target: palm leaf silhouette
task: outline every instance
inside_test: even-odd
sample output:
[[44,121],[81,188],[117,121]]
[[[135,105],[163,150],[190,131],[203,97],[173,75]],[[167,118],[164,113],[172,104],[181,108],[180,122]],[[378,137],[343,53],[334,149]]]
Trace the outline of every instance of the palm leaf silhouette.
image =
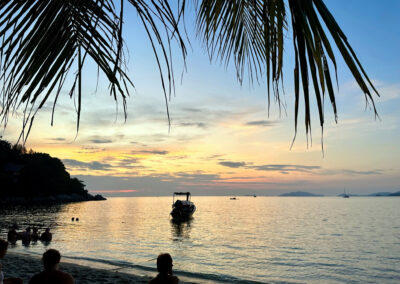
[[[268,86],[268,102],[270,102],[270,92],[271,84],[276,100],[280,103],[279,81],[283,79],[282,67],[284,48],[284,34],[288,29],[287,8],[283,0],[233,0],[229,1],[211,0],[203,0],[198,3],[197,24],[198,34],[203,40],[211,58],[217,57],[226,64],[233,61],[237,71],[237,79],[242,82],[245,75],[249,76],[250,81],[258,80],[265,76]],[[297,133],[298,116],[300,96],[300,81],[302,86],[305,110],[305,127],[307,135],[311,130],[310,91],[309,86],[311,77],[317,105],[321,129],[324,125],[324,110],[323,105],[325,93],[328,93],[335,117],[337,122],[337,110],[331,72],[329,66],[329,60],[337,73],[336,61],[331,44],[326,33],[331,35],[343,58],[361,89],[365,94],[367,101],[371,102],[376,115],[376,110],[371,92],[375,92],[379,96],[344,34],[325,5],[322,0],[287,0],[293,36],[293,46],[295,53],[294,84],[295,88],[295,128]]]
[[[129,94],[129,86],[134,86],[126,72],[122,33],[124,14],[124,0],[120,0],[117,8],[113,0],[84,0],[12,1],[0,1],[0,75],[2,108],[0,114],[2,123],[6,126],[10,114],[22,107],[24,111],[22,139],[29,134],[35,114],[51,97],[53,101],[53,112],[62,89],[68,84],[69,96],[77,99],[77,129],[80,121],[82,90],[82,70],[90,57],[109,81],[110,94],[116,101],[121,100],[126,118],[126,98]],[[270,104],[271,88],[276,101],[281,105],[280,84],[283,80],[283,68],[285,34],[291,29],[294,52],[294,98],[295,128],[297,133],[299,106],[301,88],[305,109],[305,125],[307,137],[311,130],[311,99],[310,80],[313,87],[321,129],[324,125],[324,97],[328,95],[337,121],[337,113],[332,74],[337,74],[336,58],[332,47],[334,43],[377,116],[373,98],[373,91],[379,96],[343,32],[325,5],[322,0],[193,0],[196,16],[197,35],[203,42],[211,59],[215,58],[227,65],[233,61],[240,84],[246,77],[253,83],[265,78],[267,85],[268,104]],[[167,114],[169,121],[168,98],[174,89],[174,78],[171,41],[176,41],[183,58],[186,58],[186,40],[183,22],[188,6],[187,1],[149,0],[128,0],[129,5],[133,6],[147,34],[155,56],[161,79],[161,84],[165,98]],[[72,83],[66,79],[72,67],[76,70]]]

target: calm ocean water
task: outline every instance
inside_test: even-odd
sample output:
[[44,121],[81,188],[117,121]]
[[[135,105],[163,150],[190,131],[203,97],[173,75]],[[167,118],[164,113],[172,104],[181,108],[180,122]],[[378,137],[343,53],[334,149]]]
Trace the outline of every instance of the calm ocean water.
[[[154,275],[155,260],[149,262],[161,252],[168,252],[173,256],[175,269],[179,274],[199,283],[223,282],[228,283],[321,283],[400,283],[400,198],[371,197],[367,198],[357,197],[346,199],[335,197],[240,197],[236,200],[231,200],[227,197],[193,197],[192,201],[198,206],[192,222],[179,225],[170,222],[169,214],[173,198],[166,197],[110,198],[106,201],[77,203],[46,208],[18,208],[0,211],[0,236],[5,238],[8,225],[17,222],[21,228],[28,225],[51,226],[53,233],[53,241],[49,247],[57,248],[71,261],[88,261],[94,266],[110,265],[127,266],[122,272],[139,271],[146,275]],[[40,243],[24,247],[19,243],[9,251],[42,254],[46,247]],[[72,222],[71,217],[79,217],[79,222]]]

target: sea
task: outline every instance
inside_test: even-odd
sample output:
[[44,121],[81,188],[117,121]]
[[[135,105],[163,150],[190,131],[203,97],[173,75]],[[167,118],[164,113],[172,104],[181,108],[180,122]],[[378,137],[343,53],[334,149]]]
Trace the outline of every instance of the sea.
[[[14,207],[0,210],[0,237],[5,238],[9,226],[16,222],[21,230],[28,226],[38,226],[42,232],[47,226],[51,228],[53,239],[50,244],[34,243],[24,247],[20,242],[9,248],[10,252],[39,255],[49,248],[59,249],[64,261],[78,263],[111,270],[142,275],[155,275],[156,258],[159,253],[169,252],[173,258],[175,273],[184,281],[196,283],[400,283],[400,197],[353,197],[346,199],[339,197],[266,197],[240,196],[233,200],[226,196],[193,196],[192,200],[198,208],[191,221],[180,224],[171,223],[170,216],[172,197],[145,197],[111,198],[105,201],[85,202],[53,206],[25,207]],[[79,221],[71,220],[79,217]]]

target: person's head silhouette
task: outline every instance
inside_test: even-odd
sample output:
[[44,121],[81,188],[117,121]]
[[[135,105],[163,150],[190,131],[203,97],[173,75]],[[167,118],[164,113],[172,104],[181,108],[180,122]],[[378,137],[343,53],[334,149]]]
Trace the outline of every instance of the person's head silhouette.
[[149,282],[149,284],[178,284],[179,282],[179,278],[173,275],[172,269],[173,265],[173,263],[171,255],[167,253],[161,253],[157,258],[157,265],[158,275]]
[[43,255],[42,259],[45,270],[47,270],[58,269],[58,265],[60,261],[61,257],[60,252],[54,249],[48,249]]
[[157,269],[159,273],[164,274],[172,274],[173,261],[171,255],[167,253],[163,253],[165,254],[160,254],[157,259]]

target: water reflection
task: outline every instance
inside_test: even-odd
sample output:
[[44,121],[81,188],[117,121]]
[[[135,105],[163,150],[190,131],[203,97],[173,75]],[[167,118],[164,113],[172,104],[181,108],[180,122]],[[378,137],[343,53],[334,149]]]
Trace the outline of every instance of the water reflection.
[[178,241],[179,242],[188,239],[190,239],[190,234],[192,226],[193,219],[189,219],[188,221],[184,222],[176,222],[172,220],[170,221],[171,225],[172,240],[174,241]]
[[[280,279],[282,283],[295,282],[349,282],[355,283],[372,282],[392,282],[400,276],[398,265],[400,250],[399,240],[400,232],[400,209],[397,198],[353,198],[345,203],[342,199],[325,197],[315,198],[242,197],[233,203],[228,197],[196,197],[196,205],[199,209],[192,221],[179,224],[170,222],[171,201],[169,197],[138,197],[134,198],[111,198],[106,201],[77,203],[43,208],[24,208],[4,210],[0,209],[0,238],[7,238],[7,231],[14,222],[19,225],[18,233],[37,224],[40,231],[49,226],[54,236],[51,246],[67,257],[92,259],[98,263],[108,261],[138,265],[154,269],[154,262],[147,262],[162,252],[168,252],[173,256],[176,270],[198,274],[231,276],[242,281],[225,280],[224,283],[246,283],[247,279],[265,283],[269,280]],[[40,241],[25,248],[18,239],[17,245],[8,249],[18,252],[42,254],[46,248]]]
[[64,209],[65,205],[43,206],[23,206],[1,207],[0,210],[0,236],[5,236],[10,229],[14,228],[23,232],[28,228],[37,228],[41,231],[43,231],[47,228],[52,228],[58,226],[56,215]]
[[46,234],[45,230],[56,228],[60,225],[57,219],[57,215],[64,210],[65,205],[55,205],[51,206],[45,205],[38,205],[34,206],[2,206],[0,209],[0,238],[7,239],[12,247],[17,247],[20,240],[22,245],[25,248],[32,246],[37,246],[37,244],[42,243],[45,247],[49,245],[51,241],[51,238],[46,238]]

